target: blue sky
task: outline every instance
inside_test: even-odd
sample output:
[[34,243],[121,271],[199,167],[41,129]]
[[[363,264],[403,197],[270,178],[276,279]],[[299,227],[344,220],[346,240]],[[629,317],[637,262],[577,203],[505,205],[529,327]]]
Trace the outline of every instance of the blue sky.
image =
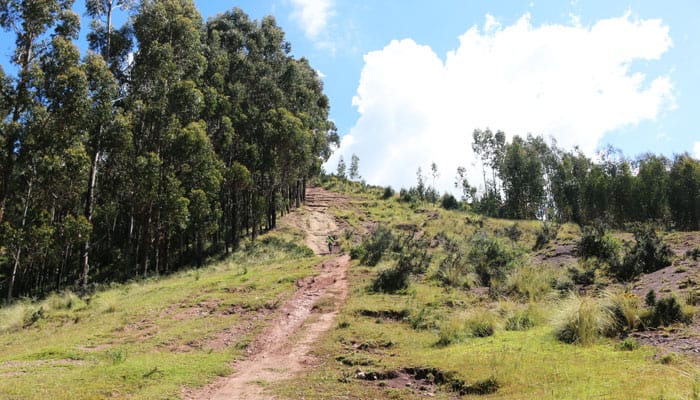
[[[700,91],[700,3],[696,0],[660,1],[558,1],[370,0],[247,0],[235,2],[195,0],[205,19],[237,5],[256,20],[272,13],[286,33],[295,56],[306,57],[322,76],[331,104],[331,116],[345,140],[326,168],[333,171],[340,154],[347,160],[355,152],[360,158],[360,171],[370,184],[412,185],[419,165],[426,171],[434,160],[441,171],[439,189],[449,189],[458,165],[466,166],[475,184],[480,170],[469,145],[473,128],[503,129],[509,136],[531,133],[556,138],[561,147],[579,146],[590,155],[610,143],[632,157],[648,151],[670,155],[687,151],[700,157]],[[0,61],[6,66],[12,40],[3,34]]]

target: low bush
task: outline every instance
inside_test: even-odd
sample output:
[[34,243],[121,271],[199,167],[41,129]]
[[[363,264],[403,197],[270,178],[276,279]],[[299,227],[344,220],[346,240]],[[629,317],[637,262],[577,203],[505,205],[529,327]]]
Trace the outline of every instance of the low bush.
[[643,316],[643,320],[646,326],[656,327],[661,326],[667,326],[674,323],[688,323],[692,322],[692,312],[686,312],[678,299],[674,296],[670,296],[662,299],[657,299],[652,309]]
[[447,210],[456,210],[460,208],[460,206],[459,201],[452,195],[447,193],[442,196],[442,197],[440,201],[441,205],[441,207]]
[[639,342],[632,338],[625,338],[625,339],[621,341],[618,345],[618,349],[624,351],[633,351],[639,348],[640,346]]
[[685,257],[693,260],[696,261],[700,258],[700,247],[696,247],[692,249],[688,249],[685,253]]
[[548,221],[544,221],[541,226],[536,232],[536,239],[533,248],[534,252],[543,248],[550,242],[556,239],[558,233],[561,226],[557,223]]
[[524,312],[520,312],[508,316],[505,322],[504,326],[505,330],[510,331],[525,331],[529,329],[535,325],[535,321],[528,313]]
[[371,285],[371,290],[374,292],[389,293],[395,293],[406,289],[409,287],[410,279],[410,271],[400,269],[393,267],[380,270]]
[[446,253],[445,258],[441,260],[434,276],[442,285],[458,288],[468,288],[476,286],[478,279],[472,267],[467,261],[467,255],[461,246],[454,240],[446,239],[443,247]]
[[498,238],[489,236],[481,232],[474,235],[470,242],[470,249],[467,255],[468,261],[474,266],[475,272],[479,277],[482,284],[490,286],[497,281],[503,281],[509,272],[521,263],[521,254],[516,250],[507,245]]
[[635,245],[627,252],[621,264],[611,265],[611,272],[619,279],[623,281],[628,281],[643,273],[651,273],[671,264],[671,258],[673,254],[669,246],[660,239],[653,228],[646,224],[635,231]]
[[554,331],[556,338],[561,341],[567,343],[585,345],[593,343],[597,338],[610,331],[614,324],[614,315],[596,299],[591,297],[583,297],[572,293],[562,302],[558,312],[553,319]]
[[364,250],[364,253],[360,259],[362,264],[370,266],[376,266],[383,256],[386,250],[388,250],[392,245],[394,241],[394,237],[391,231],[387,226],[379,225],[373,232],[364,239],[361,246]]
[[472,337],[485,337],[492,336],[496,329],[498,321],[496,315],[487,311],[481,311],[473,313],[467,317],[464,324],[466,332]]
[[605,225],[599,222],[593,225],[584,227],[581,237],[577,245],[577,253],[582,259],[596,258],[610,265],[615,265],[619,264],[619,258],[620,246],[619,242],[610,236],[606,231]]
[[385,200],[388,199],[392,198],[395,194],[395,193],[394,189],[390,186],[387,186],[384,190],[382,195],[381,198]]

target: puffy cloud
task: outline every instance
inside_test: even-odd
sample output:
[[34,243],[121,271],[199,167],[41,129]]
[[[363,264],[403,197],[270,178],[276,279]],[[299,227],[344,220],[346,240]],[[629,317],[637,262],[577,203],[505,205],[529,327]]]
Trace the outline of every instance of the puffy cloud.
[[700,160],[700,141],[696,142],[695,141],[693,149],[695,158]]
[[458,49],[448,52],[444,61],[428,46],[421,45],[410,39],[392,41],[383,49],[366,54],[357,93],[352,102],[361,115],[326,166],[327,171],[334,171],[340,154],[347,160],[353,152],[360,157],[360,171],[369,183],[407,187],[415,184],[415,171],[420,165],[426,173],[432,160],[437,163],[440,173],[438,190],[451,189],[457,166],[467,166],[472,184],[481,184],[481,168],[471,149],[471,133],[476,128],[506,131],[508,137],[530,133],[555,138],[560,146],[566,148],[577,146],[589,154],[593,153],[604,133],[645,120],[653,120],[663,111],[673,107],[672,84],[668,76],[647,77],[644,73],[632,70],[631,64],[638,60],[657,60],[671,45],[668,29],[660,20],[633,20],[629,15],[600,21],[587,28],[578,24],[533,26],[527,13],[511,26],[504,27],[493,17],[487,15],[484,30],[473,27],[460,37]]
[[290,0],[293,6],[293,10],[291,14],[291,18],[298,23],[305,33],[307,37],[313,40],[317,40],[327,27],[328,21],[333,14],[332,7],[333,5],[332,0]]

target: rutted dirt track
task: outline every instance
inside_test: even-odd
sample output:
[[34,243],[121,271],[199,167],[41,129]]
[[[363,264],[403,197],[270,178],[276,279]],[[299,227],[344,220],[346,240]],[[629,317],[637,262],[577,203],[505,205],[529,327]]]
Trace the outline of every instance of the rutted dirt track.
[[[350,260],[347,255],[341,255],[317,265],[321,272],[318,276],[297,282],[298,289],[292,298],[280,307],[278,315],[270,325],[248,348],[247,358],[234,364],[235,373],[195,392],[185,393],[183,398],[188,399],[228,400],[233,399],[275,399],[270,395],[265,393],[261,382],[268,384],[290,378],[302,372],[316,361],[309,355],[313,345],[331,326],[348,292],[346,273]],[[329,233],[337,234],[339,229],[333,216],[327,212],[328,206],[337,201],[347,201],[342,195],[331,193],[319,188],[309,188],[307,192],[307,202],[304,211],[290,214],[281,222],[303,229],[306,234],[305,243],[318,255],[328,255],[326,238]],[[322,298],[327,298],[332,306],[314,310],[314,305]]]

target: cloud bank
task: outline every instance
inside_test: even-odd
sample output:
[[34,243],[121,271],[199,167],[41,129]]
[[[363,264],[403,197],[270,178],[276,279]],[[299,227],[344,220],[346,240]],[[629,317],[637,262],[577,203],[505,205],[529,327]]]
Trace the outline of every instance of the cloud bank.
[[340,147],[324,167],[334,172],[340,155],[349,160],[353,152],[360,157],[360,172],[368,183],[408,187],[415,184],[415,171],[420,165],[426,173],[432,160],[437,163],[440,174],[438,190],[450,190],[458,165],[468,167],[471,184],[481,184],[481,170],[471,149],[471,133],[476,128],[505,131],[508,137],[530,133],[555,138],[560,146],[566,148],[577,146],[589,154],[593,153],[604,134],[621,127],[656,118],[663,111],[673,108],[672,83],[668,75],[649,77],[633,68],[631,63],[641,60],[657,60],[672,46],[668,27],[659,20],[633,20],[628,13],[622,17],[602,20],[587,28],[577,24],[532,26],[528,13],[512,25],[504,27],[493,17],[487,15],[483,30],[473,27],[460,37],[458,48],[447,53],[444,62],[429,46],[421,45],[410,39],[392,41],[383,49],[366,54],[359,84],[353,103],[360,115],[354,127],[344,136]]
[[700,160],[700,141],[694,143],[694,147],[693,149],[695,158]]

